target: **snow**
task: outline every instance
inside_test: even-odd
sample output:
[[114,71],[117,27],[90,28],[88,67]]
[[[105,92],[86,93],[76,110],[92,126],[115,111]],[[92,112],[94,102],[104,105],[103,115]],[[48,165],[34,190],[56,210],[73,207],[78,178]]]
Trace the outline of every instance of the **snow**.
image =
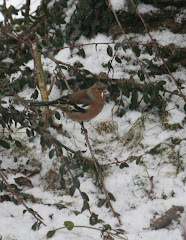
[[[104,173],[104,182],[108,191],[112,193],[117,200],[111,204],[119,215],[123,226],[119,226],[117,219],[113,217],[112,213],[109,208],[97,206],[98,200],[106,197],[94,183],[95,179],[92,172],[88,172],[79,178],[81,185],[81,191],[86,192],[90,199],[89,203],[91,211],[95,213],[114,229],[120,228],[125,229],[127,240],[182,240],[184,220],[186,213],[186,209],[181,216],[180,221],[172,223],[164,229],[154,230],[149,229],[152,219],[157,218],[174,205],[186,207],[186,187],[185,183],[186,165],[185,157],[186,153],[186,130],[184,126],[185,113],[172,102],[168,103],[165,110],[169,113],[166,118],[167,124],[179,124],[183,128],[175,129],[170,129],[161,124],[159,116],[155,112],[145,113],[128,110],[124,116],[120,118],[115,114],[116,106],[110,100],[99,115],[85,125],[88,131],[90,142],[99,163],[107,167]],[[36,203],[29,201],[25,203],[40,215],[47,226],[41,225],[38,231],[34,231],[30,228],[36,220],[29,212],[23,213],[25,209],[23,205],[17,205],[7,201],[0,203],[0,236],[4,240],[26,240],[42,240],[47,239],[46,235],[48,231],[64,226],[64,221],[71,221],[78,226],[90,226],[89,219],[90,215],[87,210],[77,216],[73,211],[81,211],[83,201],[77,189],[73,197],[58,189],[51,190],[48,186],[48,174],[51,169],[57,171],[62,161],[57,158],[49,158],[48,151],[42,152],[39,138],[35,138],[34,142],[30,142],[21,129],[14,129],[16,137],[27,146],[29,151],[22,155],[16,148],[14,153],[7,150],[0,151],[2,161],[1,168],[7,170],[8,182],[15,184],[14,178],[22,176],[22,173],[15,173],[19,163],[25,166],[28,160],[33,158],[41,162],[42,166],[40,173],[32,177],[33,188],[24,187],[23,192],[31,194],[37,199]],[[84,46],[86,58],[78,57],[75,48],[72,53],[68,48],[63,49],[56,55],[56,59],[72,64],[79,60],[83,64],[84,68],[96,74],[106,71],[102,63],[107,63],[110,59],[107,53],[107,44],[98,44],[96,49],[94,45]],[[90,152],[87,148],[84,137],[81,133],[80,125],[75,123],[61,115],[61,120],[55,121],[63,125],[63,130],[67,135],[58,133],[53,129],[49,129],[51,135],[75,151],[80,150],[85,157],[91,158]],[[102,240],[101,232],[94,229],[89,229],[81,227],[77,227],[70,231],[63,229],[57,231],[52,239],[59,240],[63,239],[68,240],[80,239],[85,240]],[[173,43],[177,46],[186,47],[185,35],[172,33],[168,30],[151,32],[152,37],[160,44],[167,45]],[[138,69],[139,65],[131,65],[124,59],[121,65],[113,61],[114,72],[109,73],[109,77],[118,78],[129,77],[128,71]],[[106,43],[114,41],[108,36],[99,34],[90,40],[82,36],[76,44],[99,43]],[[127,162],[130,167],[121,169],[117,165],[112,163],[118,161],[122,162],[130,157],[143,155],[138,166],[135,161]],[[108,133],[103,130],[98,131],[99,123],[110,122],[114,127],[114,132]],[[54,63],[43,57],[44,69],[52,73],[55,67]],[[158,10],[149,5],[139,4],[140,13],[152,12]],[[115,11],[126,7],[126,1],[112,0]],[[143,43],[149,42],[148,35],[131,34],[132,37]],[[174,74],[177,79],[185,80],[185,69],[178,69]],[[60,96],[59,90],[55,85],[50,95],[50,100],[54,100]],[[18,95],[29,100],[32,93],[32,89],[25,89]],[[32,1],[32,13],[37,7],[40,1]],[[182,140],[178,145],[171,145],[171,141],[177,138]],[[167,79],[167,75],[154,77],[154,81]],[[53,204],[61,203],[67,207],[60,210]],[[132,51],[127,50],[125,57],[134,58]],[[69,21],[69,15],[76,9],[74,4],[72,9],[68,13],[65,21]],[[158,146],[157,153],[152,154],[148,152],[153,148]],[[17,6],[21,7],[26,1],[16,1]],[[27,66],[34,68],[33,61],[28,61]],[[175,96],[175,103],[181,102],[180,96]],[[172,90],[176,86],[171,82],[168,86]],[[95,228],[102,228],[102,223],[95,224]],[[14,156],[18,156],[18,163],[14,161]],[[14,3],[8,0],[6,5]],[[6,62],[11,62],[11,59],[5,59]],[[21,109],[22,105],[16,108]],[[68,73],[64,71],[67,77]]]
[[[11,5],[13,6],[17,9],[18,8],[20,9],[22,6],[26,4],[26,0],[7,0],[6,2],[6,6],[8,9]],[[31,12],[29,13],[33,14],[35,12],[37,8],[40,4],[41,0],[31,0]],[[14,15],[14,18],[19,18],[23,17],[20,11],[18,14],[19,15]],[[4,18],[1,12],[0,13],[0,21],[3,21],[4,19]],[[0,0],[0,5],[3,5],[4,1],[2,0]]]
[[125,0],[122,1],[118,0],[111,0],[111,3],[115,11],[117,11],[125,8],[126,10],[127,8],[127,1]]

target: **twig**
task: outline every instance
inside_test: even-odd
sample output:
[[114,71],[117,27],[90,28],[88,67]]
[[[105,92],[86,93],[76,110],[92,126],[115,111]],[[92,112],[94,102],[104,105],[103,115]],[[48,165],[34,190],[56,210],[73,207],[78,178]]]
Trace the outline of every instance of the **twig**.
[[[115,11],[110,0],[108,0],[108,4],[110,8],[113,13],[115,18],[122,33],[124,37],[129,48],[132,50],[132,45],[124,31],[124,30],[121,24]],[[147,78],[149,82],[151,82],[149,77],[142,65],[141,61],[139,59],[134,51],[133,52],[133,53],[135,57],[139,64],[142,71],[145,75]]]
[[72,94],[72,91],[66,79],[66,77],[62,70],[60,69],[62,68],[58,68],[57,70],[60,75],[61,75],[63,80],[64,80],[70,94],[71,92]]
[[144,20],[139,11],[136,5],[133,0],[130,0],[134,7],[135,7],[137,15],[138,15],[142,22],[152,42],[154,47],[155,47],[156,52],[159,56],[163,62],[163,63],[169,74],[175,83],[181,95],[185,102],[186,102],[186,97],[183,93],[180,87],[177,82],[177,81],[171,72],[166,63],[164,59],[159,52],[158,47],[156,43],[152,37],[148,29],[147,25]]
[[101,171],[100,171],[95,157],[91,146],[89,141],[87,129],[86,130],[82,121],[80,124],[83,130],[83,133],[85,137],[85,139],[90,151],[94,164],[97,171],[100,182],[103,188],[104,193],[106,197],[106,199],[108,203],[109,204],[115,218],[116,217],[118,220],[119,224],[121,224],[121,220],[120,220],[118,215],[115,211],[109,198],[107,189],[106,189],[103,178]]
[[55,76],[53,74],[50,87],[47,91],[48,96],[49,96],[51,92],[54,85],[55,80]]
[[[94,42],[90,43],[78,44],[71,45],[60,47],[61,48],[56,48],[51,50],[43,51],[43,54],[45,54],[56,51],[62,50],[68,48],[73,48],[78,47],[76,48],[83,47],[93,45],[108,45],[110,44],[121,45],[122,42],[118,42],[112,41],[110,42]],[[148,43],[144,44],[146,43],[137,43],[138,45],[147,46],[154,46],[154,44]],[[160,44],[157,44],[158,47],[165,48],[176,48],[173,46],[164,46]]]
[[4,182],[5,182],[8,187],[9,191],[17,198],[18,202],[22,204],[27,210],[28,212],[32,214],[37,221],[38,221],[45,226],[47,225],[41,220],[41,219],[37,217],[33,211],[29,208],[27,206],[24,202],[23,198],[21,197],[23,196],[19,196],[10,185],[2,173],[0,171],[0,176]]

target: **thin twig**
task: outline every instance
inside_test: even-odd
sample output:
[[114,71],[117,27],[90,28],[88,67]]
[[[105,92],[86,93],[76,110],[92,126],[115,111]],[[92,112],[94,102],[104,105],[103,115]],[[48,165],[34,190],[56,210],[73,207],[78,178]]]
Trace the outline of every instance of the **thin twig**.
[[153,44],[153,45],[155,48],[156,53],[157,53],[163,62],[163,63],[169,74],[175,83],[181,95],[185,102],[186,102],[186,97],[183,93],[180,87],[177,82],[177,81],[171,72],[166,63],[164,58],[163,58],[159,52],[158,47],[158,46],[155,41],[152,37],[148,29],[147,25],[144,20],[139,11],[136,4],[135,4],[133,0],[130,0],[134,7],[135,7],[137,15],[138,15],[142,22]]
[[[124,37],[129,48],[132,50],[132,45],[124,31],[124,30],[121,24],[115,11],[110,0],[108,0],[108,4],[110,8],[113,13],[115,18],[122,33]],[[139,64],[142,71],[145,75],[147,78],[149,82],[151,82],[149,77],[142,65],[141,61],[139,59],[134,51],[133,52],[133,53],[135,57]]]
[[118,215],[115,211],[109,198],[107,189],[106,189],[103,178],[101,171],[100,171],[95,157],[91,146],[89,141],[87,129],[85,129],[84,124],[81,122],[80,124],[83,130],[83,133],[85,137],[85,139],[90,151],[94,164],[97,171],[100,182],[103,188],[104,193],[106,197],[106,199],[108,203],[110,205],[111,211],[113,212],[114,218],[115,216],[118,220],[119,224],[121,224],[121,220],[120,220]]
[[8,187],[9,191],[15,196],[19,203],[20,203],[26,208],[28,212],[32,214],[37,221],[38,221],[45,226],[47,225],[41,220],[41,219],[37,217],[33,211],[29,208],[27,206],[24,202],[23,197],[17,194],[14,190],[10,185],[2,173],[3,172],[0,172],[0,176],[4,182],[5,182]]

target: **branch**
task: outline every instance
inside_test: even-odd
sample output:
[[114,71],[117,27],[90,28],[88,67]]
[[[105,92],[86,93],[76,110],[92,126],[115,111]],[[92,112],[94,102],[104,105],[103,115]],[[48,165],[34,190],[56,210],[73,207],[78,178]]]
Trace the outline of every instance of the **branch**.
[[29,208],[27,206],[24,202],[23,197],[17,194],[14,190],[10,185],[0,170],[0,176],[4,182],[5,182],[8,187],[8,190],[15,196],[19,203],[21,203],[27,210],[27,211],[33,215],[35,219],[45,226],[47,225],[41,220],[41,219],[37,217],[33,211]]
[[158,47],[155,41],[152,37],[148,29],[147,25],[144,20],[143,18],[138,10],[137,6],[136,5],[133,0],[130,0],[134,7],[135,7],[137,15],[138,15],[142,22],[152,42],[154,47],[155,47],[156,52],[159,56],[163,62],[163,63],[169,74],[175,83],[180,93],[180,94],[186,103],[186,97],[183,93],[180,87],[177,82],[177,81],[171,72],[166,63],[164,59],[159,52]]
[[142,65],[141,61],[139,59],[134,51],[133,52],[132,45],[124,31],[124,30],[121,24],[115,11],[110,0],[108,0],[108,4],[110,8],[113,13],[116,20],[125,39],[128,46],[132,51],[135,57],[139,64],[142,71],[147,78],[149,82],[151,82],[149,77]]
[[114,218],[115,216],[118,220],[119,224],[122,224],[120,219],[119,218],[118,214],[116,213],[113,207],[109,197],[108,194],[108,192],[105,186],[102,174],[99,168],[95,157],[91,146],[89,141],[88,134],[88,133],[84,126],[83,122],[80,123],[80,124],[83,130],[83,133],[85,137],[85,139],[91,154],[95,167],[98,174],[99,180],[103,188],[104,193],[106,197],[106,199],[108,203],[110,206],[112,213],[113,211]]

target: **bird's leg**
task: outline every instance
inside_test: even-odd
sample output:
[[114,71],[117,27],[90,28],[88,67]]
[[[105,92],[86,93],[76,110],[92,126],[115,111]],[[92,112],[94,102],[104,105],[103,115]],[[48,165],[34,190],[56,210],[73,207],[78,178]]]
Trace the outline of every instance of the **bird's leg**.
[[81,133],[85,135],[87,134],[87,130],[84,126],[84,123],[82,122],[80,122],[81,128]]

